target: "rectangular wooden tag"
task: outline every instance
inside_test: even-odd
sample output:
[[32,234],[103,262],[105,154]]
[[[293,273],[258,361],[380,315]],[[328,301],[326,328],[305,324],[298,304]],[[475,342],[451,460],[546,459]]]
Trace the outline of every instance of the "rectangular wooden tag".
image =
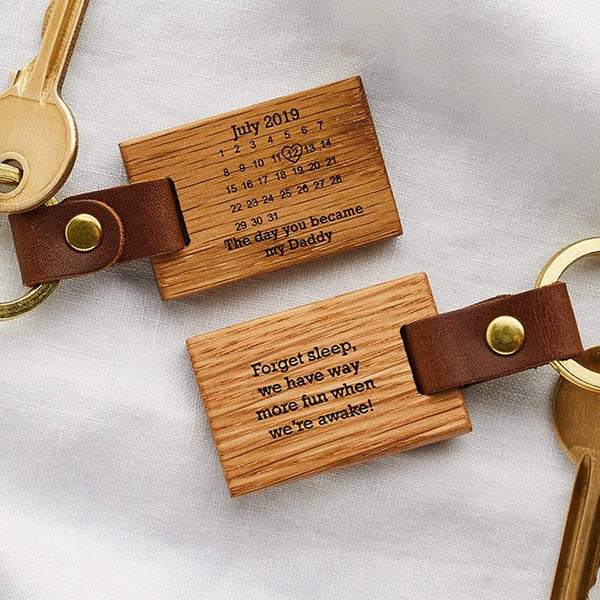
[[153,260],[156,277],[163,299],[170,300],[238,280],[401,234],[401,225],[361,79],[349,79],[120,144],[121,151],[130,180],[136,182],[167,176],[175,182],[191,241],[183,251]]
[[472,429],[461,391],[457,390],[428,397],[417,392],[399,330],[404,324],[437,313],[426,275],[417,274],[196,337],[187,341],[190,355],[231,496],[236,496],[303,477],[466,433]]

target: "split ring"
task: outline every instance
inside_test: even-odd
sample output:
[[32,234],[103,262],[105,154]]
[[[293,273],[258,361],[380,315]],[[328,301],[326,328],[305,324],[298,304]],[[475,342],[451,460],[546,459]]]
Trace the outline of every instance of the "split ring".
[[[571,245],[558,252],[545,266],[539,276],[535,287],[537,288],[557,282],[566,269],[575,262],[587,256],[600,254],[600,237],[583,239]],[[583,366],[574,359],[553,361],[549,363],[567,380],[589,391],[600,393],[600,373],[591,370]]]
[[[14,300],[7,302],[0,302],[0,321],[3,321],[20,317],[35,309],[46,300],[47,300],[59,285],[59,281],[45,283],[32,287],[23,295]],[[18,168],[6,163],[0,163],[0,183],[12,185],[18,185],[21,178],[21,172]],[[48,205],[53,205],[59,202],[54,198],[45,203]]]

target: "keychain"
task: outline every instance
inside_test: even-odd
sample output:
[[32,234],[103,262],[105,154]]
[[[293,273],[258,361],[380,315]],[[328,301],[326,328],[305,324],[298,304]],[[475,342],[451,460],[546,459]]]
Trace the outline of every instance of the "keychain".
[[231,495],[236,496],[317,473],[469,432],[472,428],[460,388],[550,363],[568,380],[588,389],[599,390],[600,376],[572,359],[584,352],[566,286],[557,279],[572,262],[600,251],[600,237],[576,243],[561,251],[544,268],[534,289],[515,295],[497,297],[451,313],[437,314],[426,274],[417,274],[196,337],[186,342]]
[[24,286],[32,288],[15,301],[0,304],[0,320],[22,316],[46,300],[61,280],[94,273],[122,262],[151,257],[162,299],[169,300],[402,234],[402,228],[361,78],[354,77],[121,144],[122,155],[132,184],[66,198],[59,203],[52,199],[70,174],[77,151],[77,132],[73,116],[60,97],[60,86],[87,7],[86,0],[53,0],[46,14],[39,56],[14,76],[11,86],[0,97],[0,107],[9,125],[0,132],[0,181],[15,188],[0,196],[0,212],[8,213]]
[[[0,319],[22,315],[49,296],[40,285],[97,272],[121,262],[151,257],[162,299],[169,300],[400,235],[402,228],[361,78],[355,77],[121,144],[121,150],[131,185],[92,192],[9,216],[23,284],[35,288],[27,295],[35,297],[36,303],[20,301],[6,305]],[[16,181],[19,172],[4,164],[4,181]],[[18,197],[21,183],[5,202]]]

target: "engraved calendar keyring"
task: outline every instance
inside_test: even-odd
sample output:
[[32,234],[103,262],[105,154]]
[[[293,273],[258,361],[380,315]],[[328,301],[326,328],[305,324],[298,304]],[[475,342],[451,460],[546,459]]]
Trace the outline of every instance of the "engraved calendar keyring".
[[[23,295],[14,300],[7,302],[0,302],[0,321],[10,320],[24,315],[33,310],[49,298],[59,284],[59,281],[40,284],[33,287]],[[4,163],[0,165],[0,183],[10,185],[16,185],[20,182],[21,171],[15,167]],[[54,198],[45,203],[48,205],[53,205],[59,202]]]
[[[535,287],[537,288],[557,282],[567,268],[580,259],[591,255],[600,254],[600,237],[585,239],[570,245],[560,251],[548,261],[539,276]],[[600,392],[600,374],[585,367],[573,359],[552,361],[550,364],[567,380],[585,389],[595,392]]]

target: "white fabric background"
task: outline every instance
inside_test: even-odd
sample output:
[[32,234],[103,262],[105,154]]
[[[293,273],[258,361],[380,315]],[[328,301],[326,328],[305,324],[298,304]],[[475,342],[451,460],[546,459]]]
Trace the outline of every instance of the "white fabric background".
[[[465,393],[475,429],[469,436],[230,501],[183,341],[190,336],[421,270],[428,272],[440,309],[449,311],[497,294],[529,290],[545,261],[563,245],[600,233],[600,6],[596,0],[377,0],[92,0],[63,91],[77,118],[81,134],[79,160],[61,196],[125,183],[117,142],[357,74],[363,76],[405,229],[404,237],[167,304],[160,301],[149,263],[142,262],[63,284],[52,299],[32,315],[0,326],[0,598],[13,600],[94,599],[289,599],[542,600],[549,596],[572,483],[572,466],[555,439],[550,416],[551,393],[558,376],[548,367],[474,387]],[[1,0],[0,63],[6,76],[36,54],[45,0]],[[568,278],[586,345],[599,341],[598,260],[589,259],[570,271]],[[0,271],[3,299],[21,291],[7,220],[0,219]]]

